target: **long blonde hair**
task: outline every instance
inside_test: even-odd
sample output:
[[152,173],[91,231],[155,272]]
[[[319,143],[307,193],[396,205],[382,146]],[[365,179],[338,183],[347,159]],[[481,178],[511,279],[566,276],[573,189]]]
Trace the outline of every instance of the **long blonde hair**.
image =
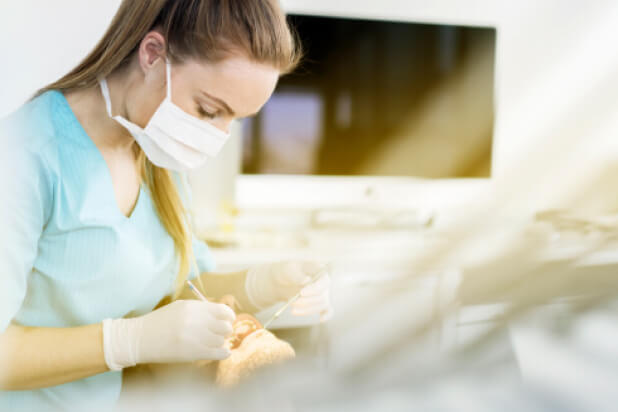
[[[136,53],[142,40],[149,31],[159,29],[167,41],[167,54],[172,62],[178,63],[188,58],[196,58],[212,62],[221,61],[232,53],[239,51],[254,61],[271,65],[284,74],[292,70],[298,63],[301,54],[299,44],[287,23],[285,16],[276,0],[124,0],[103,37],[87,57],[76,67],[62,78],[38,91],[37,95],[49,90],[72,91],[97,86],[98,80],[127,65]],[[173,299],[178,297],[187,278],[193,257],[192,236],[185,209],[172,176],[168,170],[153,165],[138,147],[137,157],[142,178],[149,188],[158,216],[166,230],[173,239],[179,264]]]

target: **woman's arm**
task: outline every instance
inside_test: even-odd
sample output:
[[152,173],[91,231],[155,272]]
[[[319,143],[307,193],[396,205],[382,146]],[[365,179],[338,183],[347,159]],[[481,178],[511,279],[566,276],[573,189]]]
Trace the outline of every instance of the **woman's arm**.
[[[203,295],[217,301],[224,295],[231,295],[235,297],[239,304],[243,312],[250,313],[255,313],[260,310],[252,305],[247,296],[245,290],[245,282],[247,270],[230,273],[202,273],[199,277],[199,279],[195,279],[192,283],[201,291]],[[189,288],[185,288],[181,294],[180,299],[194,299],[195,297]]]
[[190,362],[198,360],[220,360],[229,357],[229,350],[224,347],[225,337],[233,332],[232,323],[236,316],[230,308],[222,304],[189,300],[178,300],[165,307],[138,317],[130,318],[106,319],[100,324],[71,328],[49,328],[10,326],[0,337],[0,390],[25,390],[57,385],[105,372],[110,369],[117,370],[143,363],[159,363]]
[[0,390],[28,390],[58,385],[108,371],[104,356],[102,330],[101,323],[86,326],[70,328],[53,328],[25,327],[10,325],[4,333],[0,334]]

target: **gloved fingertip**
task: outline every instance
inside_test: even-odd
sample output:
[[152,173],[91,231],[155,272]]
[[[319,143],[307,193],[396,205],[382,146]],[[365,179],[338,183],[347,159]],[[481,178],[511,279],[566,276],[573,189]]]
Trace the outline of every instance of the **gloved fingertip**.
[[330,320],[333,316],[333,312],[332,308],[331,308],[326,311],[321,313],[320,316],[320,322],[326,322]]
[[323,265],[315,261],[306,261],[302,263],[302,266],[303,270],[309,273],[314,273],[320,270],[323,266]]
[[313,285],[309,285],[301,289],[301,297],[304,298],[311,298],[319,296],[322,292],[320,291],[316,291],[313,287]]
[[305,311],[301,309],[297,308],[293,308],[292,313],[292,315],[297,316],[303,316],[305,315]]
[[301,296],[300,298],[295,301],[292,305],[292,309],[300,309],[306,306],[306,298],[305,298]]
[[220,304],[220,307],[222,320],[228,320],[232,323],[236,318],[236,314],[233,309],[228,306],[224,304]]
[[306,286],[301,290],[301,294],[303,294],[306,296],[319,295],[325,293],[326,293],[330,290],[329,283],[321,282],[323,281],[318,280],[317,282],[310,284]]
[[301,297],[292,305],[292,309],[298,311],[303,312],[307,310],[307,308],[311,308],[311,307],[315,306],[310,299],[305,298]]

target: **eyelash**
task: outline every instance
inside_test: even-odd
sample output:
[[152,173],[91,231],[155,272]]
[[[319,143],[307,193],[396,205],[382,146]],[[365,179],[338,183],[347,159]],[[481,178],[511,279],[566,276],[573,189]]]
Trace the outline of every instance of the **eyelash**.
[[197,110],[200,115],[200,116],[210,118],[208,119],[212,119],[215,118],[217,114],[215,113],[211,113],[207,112],[200,106],[199,105]]

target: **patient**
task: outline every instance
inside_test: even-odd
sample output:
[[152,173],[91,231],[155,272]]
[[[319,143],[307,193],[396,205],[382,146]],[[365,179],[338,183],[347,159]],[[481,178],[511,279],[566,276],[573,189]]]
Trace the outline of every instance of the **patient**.
[[[289,343],[279,339],[269,331],[263,328],[259,321],[249,314],[241,313],[237,317],[233,325],[233,334],[227,338],[225,344],[231,350],[231,357],[218,362],[216,373],[216,382],[219,386],[228,387],[235,385],[261,367],[291,359],[295,357],[295,351]],[[237,303],[233,297],[228,295],[223,297],[220,302],[226,304],[238,313],[239,308]]]

